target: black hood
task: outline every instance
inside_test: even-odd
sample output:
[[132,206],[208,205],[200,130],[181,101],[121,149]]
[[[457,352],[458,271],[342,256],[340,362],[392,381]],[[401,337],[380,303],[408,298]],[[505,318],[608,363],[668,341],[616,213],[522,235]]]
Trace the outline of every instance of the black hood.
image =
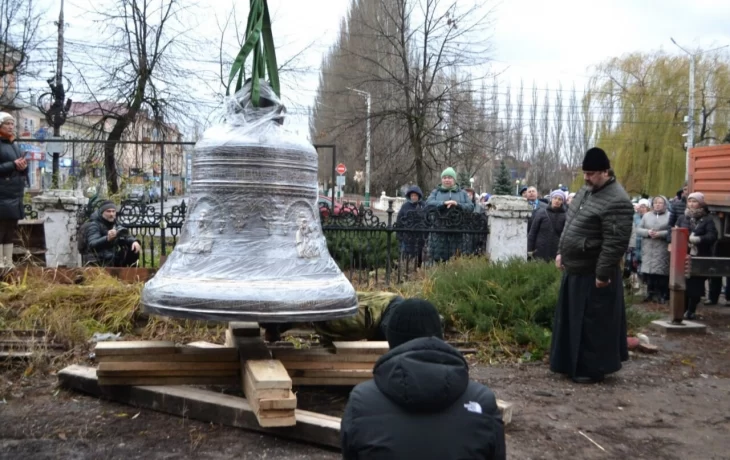
[[390,400],[409,411],[416,412],[437,412],[448,407],[462,395],[467,387],[469,380],[467,363],[459,351],[436,337],[414,339],[393,349],[379,359],[374,368],[374,381],[377,386]]

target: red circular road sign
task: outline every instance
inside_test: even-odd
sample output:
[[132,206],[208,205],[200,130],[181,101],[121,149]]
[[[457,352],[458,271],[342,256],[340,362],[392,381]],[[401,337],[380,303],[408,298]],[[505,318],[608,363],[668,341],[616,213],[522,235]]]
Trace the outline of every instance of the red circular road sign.
[[340,163],[336,166],[336,171],[339,175],[343,175],[346,173],[347,169],[345,165],[346,164]]

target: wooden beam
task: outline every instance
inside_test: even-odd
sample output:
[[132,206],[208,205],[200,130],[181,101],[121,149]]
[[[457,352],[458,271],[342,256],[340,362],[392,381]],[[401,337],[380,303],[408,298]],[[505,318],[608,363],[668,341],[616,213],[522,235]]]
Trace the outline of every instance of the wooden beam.
[[309,361],[328,362],[356,362],[369,363],[373,364],[379,360],[380,356],[375,354],[337,354],[324,350],[298,350],[296,351],[272,351],[273,357],[283,362],[305,362]]
[[164,341],[115,341],[111,342],[98,342],[94,350],[97,357],[125,355],[144,354],[153,353],[157,354],[170,353],[168,354],[176,353],[176,347],[174,342]]
[[330,362],[308,361],[303,361],[301,362],[286,362],[285,366],[287,370],[300,370],[309,369],[332,370],[372,370],[374,366],[373,363],[343,362]]
[[242,398],[195,388],[171,386],[154,387],[146,386],[114,387],[102,387],[98,384],[95,369],[84,366],[72,365],[58,372],[59,383],[66,388],[138,407],[202,421],[236,427],[338,449],[340,448],[340,418],[299,410],[295,410],[296,426],[278,428],[264,428],[260,426],[247,401]]
[[330,377],[339,378],[354,378],[363,380],[368,380],[373,378],[372,370],[290,370],[289,373],[292,378],[301,377],[317,377],[332,378]]
[[369,380],[368,378],[352,378],[342,377],[338,378],[332,377],[297,377],[292,378],[293,386],[354,386],[362,382]]
[[160,372],[191,371],[203,373],[211,371],[225,371],[231,373],[238,373],[240,370],[240,365],[237,360],[232,362],[101,362],[99,366],[99,372],[110,373],[151,372]]
[[389,344],[385,341],[350,341],[346,342],[334,341],[333,345],[337,354],[368,354],[383,355],[389,351]]
[[250,379],[255,390],[266,389],[291,389],[292,383],[287,371],[280,361],[276,360],[250,360],[245,362],[245,371],[246,377]]
[[181,385],[208,385],[239,386],[239,375],[221,375],[213,376],[209,375],[169,376],[104,376],[98,375],[98,384],[102,386],[126,386],[139,385],[158,386]]
[[229,325],[229,329],[234,337],[259,337],[261,334],[261,332],[259,324],[255,322],[230,322]]
[[152,353],[143,355],[129,355],[107,356],[97,357],[99,362],[187,362],[191,363],[196,362],[201,362],[205,363],[212,362],[239,362],[238,354],[238,350],[234,348],[227,348],[223,347],[217,348],[206,348],[178,347],[179,352],[172,354],[156,354]]

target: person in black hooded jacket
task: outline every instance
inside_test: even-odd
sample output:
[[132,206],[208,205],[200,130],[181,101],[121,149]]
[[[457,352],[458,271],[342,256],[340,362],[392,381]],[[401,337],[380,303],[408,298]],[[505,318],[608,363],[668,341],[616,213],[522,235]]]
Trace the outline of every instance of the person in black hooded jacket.
[[504,430],[494,394],[484,385],[469,380],[468,365],[460,352],[443,341],[440,318],[435,308],[430,302],[419,299],[407,299],[383,321],[390,350],[377,361],[373,371],[374,379],[357,385],[350,394],[341,425],[341,437],[343,460],[379,459],[460,460],[472,459],[501,460],[506,458]]
[[[421,188],[415,185],[408,188],[406,192],[406,200],[401,207],[398,213],[396,223],[396,227],[410,229],[417,228],[421,223],[425,223],[425,204],[423,200],[423,194]],[[426,240],[427,232],[397,232],[396,236],[399,243],[401,257],[416,258],[419,267],[422,260],[422,255]]]

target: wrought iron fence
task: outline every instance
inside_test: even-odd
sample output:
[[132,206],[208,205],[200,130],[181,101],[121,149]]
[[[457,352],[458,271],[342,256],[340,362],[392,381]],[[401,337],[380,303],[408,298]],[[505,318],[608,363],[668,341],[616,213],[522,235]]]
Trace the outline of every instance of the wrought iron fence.
[[[401,282],[408,279],[421,268],[462,255],[481,255],[485,252],[488,229],[487,216],[481,213],[465,212],[458,208],[436,207],[402,213],[398,219],[391,200],[388,210],[382,213],[349,204],[337,205],[332,209],[325,204],[320,205],[320,218],[330,254],[351,281],[360,284]],[[117,224],[130,230],[131,235],[139,240],[143,249],[139,263],[142,267],[158,267],[160,262],[160,256],[169,254],[177,243],[188,209],[185,201],[162,216],[155,206],[133,201],[123,201],[117,213]],[[101,203],[92,201],[79,211],[78,224],[83,225],[99,207]]]
[[430,207],[422,210],[405,212],[396,218],[392,200],[384,214],[379,215],[371,210],[345,205],[333,211],[327,208],[320,209],[323,231],[327,241],[329,252],[350,280],[357,283],[397,283],[409,279],[418,269],[462,255],[480,255],[485,253],[488,230],[488,218],[484,213],[465,212],[460,208]]

